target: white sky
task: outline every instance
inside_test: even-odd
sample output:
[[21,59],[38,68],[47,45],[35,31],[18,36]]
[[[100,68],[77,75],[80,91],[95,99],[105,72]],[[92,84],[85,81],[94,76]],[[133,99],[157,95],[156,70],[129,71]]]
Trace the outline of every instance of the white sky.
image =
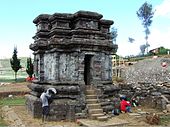
[[[99,0],[76,0],[76,2],[65,0],[60,1],[58,0],[55,1],[51,0],[46,1],[38,0],[30,0],[26,1],[20,0],[5,0],[0,2],[0,14],[1,18],[0,23],[0,58],[10,58],[12,55],[14,46],[17,45],[18,53],[19,57],[25,56],[26,57],[32,56],[32,52],[29,48],[29,45],[35,41],[31,38],[35,35],[36,29],[35,24],[32,23],[33,19],[39,15],[43,13],[52,14],[56,12],[63,13],[74,13],[79,10],[83,10],[94,11],[99,13],[103,15],[104,19],[114,20],[114,27],[118,28],[118,32],[117,43],[119,48],[117,54],[124,56],[131,55],[135,55],[139,54],[140,50],[140,45],[145,44],[144,36],[145,37],[143,25],[142,27],[141,22],[137,17],[136,12],[146,0],[115,0],[109,1],[103,0],[97,1]],[[150,30],[151,34],[150,33],[148,41],[150,45],[149,50],[161,46],[163,46],[170,49],[170,44],[169,46],[170,38],[170,0],[149,0],[148,3],[153,5],[153,9],[156,10]],[[131,37],[135,39],[135,42],[133,43],[128,42],[128,37]]]
[[[150,45],[149,49],[157,48],[158,47],[163,46],[170,49],[170,16],[170,0],[165,0],[159,5],[155,6],[154,10],[156,10],[154,15],[153,22],[150,29],[151,33],[149,36],[148,41]],[[144,32],[142,37],[141,35],[139,38],[135,39],[135,43],[120,43],[118,44],[119,46],[118,54],[125,56],[128,55],[137,55],[139,52],[140,51],[139,46],[145,43],[142,42],[145,42],[144,37]],[[166,22],[165,24],[167,25],[165,27],[164,22]],[[167,23],[168,22],[169,22],[168,25]],[[129,50],[126,49],[128,48]],[[132,49],[134,50],[131,50]]]

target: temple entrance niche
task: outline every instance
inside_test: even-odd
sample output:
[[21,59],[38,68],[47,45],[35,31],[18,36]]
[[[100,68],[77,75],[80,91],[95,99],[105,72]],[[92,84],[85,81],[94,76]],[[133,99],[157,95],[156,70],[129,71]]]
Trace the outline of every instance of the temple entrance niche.
[[92,67],[93,69],[92,64],[92,59],[93,55],[85,55],[84,62],[84,77],[85,85],[91,85],[92,75]]
[[[50,115],[49,120],[74,120],[78,117],[76,115],[86,111],[86,98],[85,100],[86,93],[86,89],[87,85],[92,85],[97,88],[100,84],[100,88],[105,87],[112,84],[112,60],[110,56],[115,53],[117,46],[113,44],[110,32],[110,27],[114,21],[102,19],[103,16],[99,13],[87,11],[79,11],[73,14],[66,13],[42,14],[36,17],[33,22],[37,28],[37,30],[33,38],[35,42],[30,45],[30,49],[34,51],[34,72],[37,76],[37,80],[35,80],[28,86],[31,91],[26,100],[26,105],[29,112],[35,117],[41,117],[41,112],[42,112],[40,99],[39,98],[42,92],[50,87],[54,87],[57,91],[54,101],[51,106]],[[100,92],[103,93],[109,93],[107,92]],[[106,95],[103,96],[107,97]]]

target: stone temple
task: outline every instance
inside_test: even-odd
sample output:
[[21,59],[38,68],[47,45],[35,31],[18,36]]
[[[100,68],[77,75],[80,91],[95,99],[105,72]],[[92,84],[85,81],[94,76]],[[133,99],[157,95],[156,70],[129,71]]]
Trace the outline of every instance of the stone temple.
[[[114,21],[102,19],[102,15],[95,12],[83,11],[79,11],[73,14],[63,13],[55,13],[52,15],[46,14],[42,14],[35,18],[33,21],[37,28],[37,32],[33,38],[35,40],[33,44],[30,45],[30,49],[34,51],[34,73],[37,79],[35,80],[28,86],[31,90],[30,94],[27,97],[26,102],[26,106],[29,112],[36,118],[41,116],[41,103],[39,97],[42,92],[50,87],[54,87],[58,92],[55,97],[55,99],[51,106],[50,115],[50,120],[74,120],[79,115],[79,117],[83,117],[80,115],[88,116],[88,109],[86,101],[86,89],[90,87],[96,89],[97,98],[103,102],[108,98],[110,93],[114,94],[113,93],[112,76],[112,59],[111,55],[115,53],[117,49],[117,45],[113,45],[111,35],[109,31],[110,27]],[[100,107],[106,110],[106,107]]]

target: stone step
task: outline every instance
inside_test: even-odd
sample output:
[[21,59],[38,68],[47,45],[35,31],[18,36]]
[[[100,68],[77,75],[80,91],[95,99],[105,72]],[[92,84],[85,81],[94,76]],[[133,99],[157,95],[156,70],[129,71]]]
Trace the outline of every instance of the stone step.
[[97,117],[97,120],[102,121],[107,121],[108,119],[108,117],[106,116],[101,116]]
[[94,104],[98,102],[98,100],[96,99],[86,99],[87,104]]
[[88,111],[90,115],[93,114],[98,114],[103,113],[103,109],[89,109]]
[[103,110],[99,102],[98,101],[97,97],[96,92],[91,86],[87,86],[89,87],[86,87],[86,101],[88,110],[89,116],[91,119],[95,119],[101,121],[105,121],[109,118],[103,113]]
[[97,96],[95,95],[86,95],[86,99],[97,99]]
[[98,113],[96,114],[92,114],[90,115],[91,119],[98,119],[96,118],[101,117],[105,115],[102,113]]
[[86,88],[86,90],[93,90],[93,87],[91,85],[87,85]]
[[86,95],[95,95],[95,90],[86,90]]
[[95,104],[87,104],[88,109],[101,109],[101,105],[97,103]]

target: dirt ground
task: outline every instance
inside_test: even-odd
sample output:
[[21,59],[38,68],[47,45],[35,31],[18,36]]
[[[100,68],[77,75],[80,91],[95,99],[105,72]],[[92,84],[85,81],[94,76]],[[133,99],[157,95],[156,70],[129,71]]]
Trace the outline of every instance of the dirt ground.
[[29,91],[29,87],[28,89],[27,85],[32,83],[28,82],[23,82],[21,83],[0,83],[0,92],[4,92],[17,91]]
[[[32,118],[32,117],[26,110],[25,106],[14,106],[12,107],[14,111],[19,117],[22,121],[24,125],[33,127],[33,126],[40,127],[43,125],[46,127],[48,126],[63,127],[79,127],[79,125],[74,122],[61,121],[59,122],[46,122],[45,125],[42,123],[41,119],[36,119]],[[117,116],[113,116],[112,118],[110,118],[114,124],[114,121],[116,124],[118,119],[127,121],[129,123],[126,125],[131,126],[151,126],[147,123],[146,122],[146,115],[137,116],[129,114],[130,113],[123,113]],[[156,110],[152,109],[145,109],[142,107],[140,107],[136,109],[133,108],[133,112],[134,114],[140,111],[140,112],[155,113],[156,113]],[[170,125],[169,123],[168,127]],[[95,120],[94,122],[96,122]]]
[[[47,127],[51,126],[60,127],[78,127],[79,125],[74,122],[61,121],[59,122],[50,122],[42,123],[41,119],[36,119],[32,118],[32,117],[27,111],[25,107],[26,106],[13,106],[11,107],[21,120],[22,120],[23,124],[29,127],[40,127],[44,126]],[[148,126],[150,125],[146,123],[146,112],[147,114],[151,113],[155,113],[162,114],[162,112],[159,112],[153,109],[150,109],[143,107],[132,108],[133,114],[123,113],[117,116],[114,116],[110,119],[112,119],[114,123],[114,118],[118,118],[124,120],[125,120],[129,123],[128,126]],[[9,84],[1,85],[0,88],[0,95],[4,93],[5,92],[16,92],[20,91],[25,92],[29,92],[29,90],[27,86],[30,83],[17,83],[13,84],[11,83]],[[143,115],[137,116],[134,114],[139,112],[143,113],[141,114]],[[168,123],[167,126],[170,126],[170,123]]]
[[41,127],[42,125],[49,126],[55,126],[59,127],[57,126],[61,127],[63,126],[66,127],[78,127],[78,125],[76,123],[72,122],[61,121],[59,122],[48,122],[42,123],[42,120],[40,119],[34,119],[26,110],[25,106],[15,106],[13,107],[12,107],[15,112],[19,117],[22,121],[24,125],[31,127]]

